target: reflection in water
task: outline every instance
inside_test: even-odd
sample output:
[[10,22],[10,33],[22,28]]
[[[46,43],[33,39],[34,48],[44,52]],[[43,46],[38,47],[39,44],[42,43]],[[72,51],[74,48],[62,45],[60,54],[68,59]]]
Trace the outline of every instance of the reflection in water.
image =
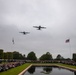
[[65,69],[58,67],[50,67],[52,66],[48,67],[38,67],[32,66],[32,67],[28,69],[29,70],[25,72],[24,75],[47,75],[45,74],[50,75],[76,75],[76,72]]
[[32,67],[28,69],[28,71],[31,75],[32,74],[35,72],[35,67],[33,65]]
[[47,74],[51,73],[52,69],[52,67],[43,67],[43,71],[41,73]]
[[[59,70],[61,70],[62,68],[61,67],[58,67]],[[57,68],[57,67],[56,67]]]
[[76,75],[76,72],[74,72],[74,75]]

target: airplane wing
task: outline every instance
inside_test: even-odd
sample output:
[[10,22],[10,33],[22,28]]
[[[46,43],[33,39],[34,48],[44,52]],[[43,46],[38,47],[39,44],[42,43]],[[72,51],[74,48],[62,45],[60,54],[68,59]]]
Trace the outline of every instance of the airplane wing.
[[37,26],[32,26],[35,28],[40,28]]
[[45,27],[40,27],[43,28],[47,28]]
[[25,32],[27,34],[31,32]]
[[24,32],[20,32],[18,33],[22,33]]

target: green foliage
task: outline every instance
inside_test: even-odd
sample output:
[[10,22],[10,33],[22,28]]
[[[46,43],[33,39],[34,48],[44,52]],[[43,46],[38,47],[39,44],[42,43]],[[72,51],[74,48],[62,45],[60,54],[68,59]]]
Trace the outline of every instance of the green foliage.
[[51,60],[52,59],[52,55],[48,52],[47,53],[42,55],[39,59],[42,60]]
[[61,60],[64,59],[59,53],[56,58],[57,60]]
[[2,53],[4,54],[4,58],[3,56],[4,59],[9,59],[7,60],[12,59],[25,59],[25,55],[23,55],[16,51],[12,52],[6,52]]
[[37,60],[37,58],[34,52],[33,51],[31,52],[27,55],[27,59],[30,60]]
[[13,53],[11,52],[4,52],[4,59],[13,59]]
[[9,59],[13,59],[13,53],[11,52],[7,52],[7,58]]
[[76,53],[73,53],[73,59],[76,63]]
[[15,51],[13,53],[13,59],[19,59],[19,52]]
[[4,52],[3,55],[4,53],[3,59],[8,59],[8,61],[11,61],[13,58],[13,52]]
[[8,59],[8,54],[4,52],[4,57],[2,58],[7,59]]
[[25,56],[16,51],[14,51],[13,54],[13,59],[25,59]]
[[3,49],[0,49],[0,59],[4,58],[3,57]]

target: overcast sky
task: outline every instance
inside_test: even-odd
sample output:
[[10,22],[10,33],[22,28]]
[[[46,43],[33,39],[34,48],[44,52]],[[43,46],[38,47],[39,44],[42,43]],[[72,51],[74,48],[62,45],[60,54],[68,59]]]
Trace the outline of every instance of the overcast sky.
[[[72,53],[76,53],[76,0],[0,0],[0,48],[4,50],[5,52],[9,51],[14,52],[12,51],[17,51],[23,54],[27,55],[29,52],[33,51],[35,52],[37,57],[39,57],[43,54],[47,52],[50,52],[53,56],[54,59],[58,54],[60,54],[65,58],[67,58],[72,57]],[[34,26],[38,26],[40,25],[46,27],[46,29],[38,30],[35,28],[32,27]],[[30,34],[24,35],[18,32],[20,32],[21,31],[26,31],[30,32]],[[65,39],[66,40],[69,39],[70,39],[70,41],[69,43],[65,43]],[[12,38],[14,38],[15,44],[12,43]]]

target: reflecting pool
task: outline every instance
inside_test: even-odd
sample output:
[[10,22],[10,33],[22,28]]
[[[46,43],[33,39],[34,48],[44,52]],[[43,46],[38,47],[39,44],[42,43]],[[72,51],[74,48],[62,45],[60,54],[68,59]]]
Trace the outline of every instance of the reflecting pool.
[[50,75],[76,75],[76,72],[65,69],[57,67],[37,67],[33,66],[25,72],[24,75],[47,75],[45,74]]

